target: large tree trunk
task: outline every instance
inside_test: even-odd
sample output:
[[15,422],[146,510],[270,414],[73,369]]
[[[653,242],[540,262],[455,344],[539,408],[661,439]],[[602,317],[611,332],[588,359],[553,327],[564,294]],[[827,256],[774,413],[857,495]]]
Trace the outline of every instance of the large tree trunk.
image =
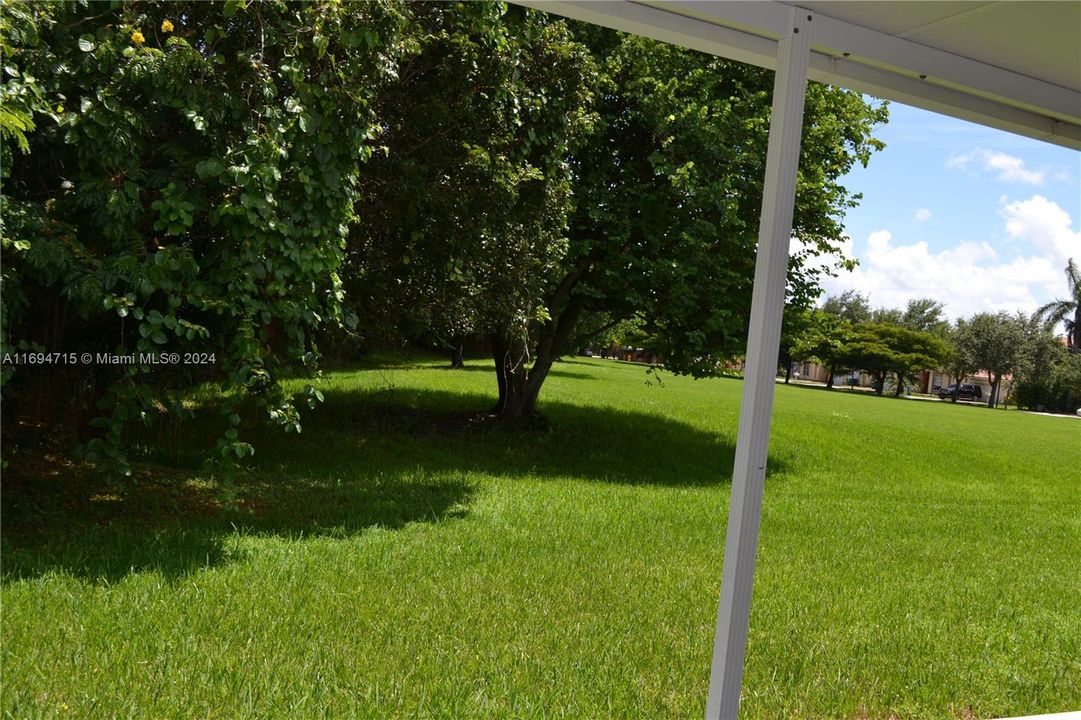
[[901,374],[896,374],[897,380],[896,386],[895,397],[901,398],[905,388],[905,384],[903,378]]
[[491,340],[493,355],[495,361],[499,396],[494,412],[500,419],[512,421],[526,419],[536,414],[536,405],[540,390],[555,360],[573,348],[578,322],[584,309],[585,298],[572,292],[586,273],[586,269],[578,269],[565,276],[549,297],[546,304],[552,316],[550,320],[526,332],[524,327],[492,335]]
[[789,361],[785,363],[785,378],[784,383],[789,385],[792,374],[792,363],[793,362]]
[[[540,390],[555,360],[568,351],[583,308],[583,301],[580,297],[570,296],[568,288],[558,315],[537,329],[537,342],[533,349],[523,332],[494,335],[491,340],[496,369],[499,397],[495,410],[497,416],[505,420],[519,420],[528,418],[536,413],[536,405]],[[550,306],[558,306],[553,301]]]
[[451,358],[451,368],[456,369],[460,369],[464,368],[464,339],[458,338],[454,340]]
[[835,370],[831,365],[827,370],[828,375],[826,383],[826,389],[829,390],[833,389],[834,385],[834,380]]
[[991,382],[991,385],[987,405],[988,408],[994,408],[996,404],[999,381],[999,377],[993,377],[991,373],[988,373],[988,378]]
[[531,364],[528,349],[525,342],[520,340],[510,341],[503,337],[493,336],[491,341],[496,368],[498,399],[494,412],[499,418],[506,420],[522,420],[535,415],[537,399],[541,388],[551,368],[554,357],[538,355]]

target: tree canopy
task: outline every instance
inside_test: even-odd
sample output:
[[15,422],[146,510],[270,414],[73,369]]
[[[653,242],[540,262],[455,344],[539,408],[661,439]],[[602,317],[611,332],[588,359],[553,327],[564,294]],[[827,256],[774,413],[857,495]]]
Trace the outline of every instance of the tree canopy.
[[931,333],[912,329],[886,322],[864,323],[854,326],[851,337],[841,353],[841,362],[844,366],[866,372],[875,378],[875,390],[880,396],[884,391],[888,375],[893,374],[895,381],[895,393],[899,396],[903,394],[905,387],[920,371],[940,366],[948,352],[946,344]]
[[[75,403],[77,414],[99,415],[98,429],[85,445],[90,457],[122,475],[128,472],[122,439],[129,422],[152,419],[162,409],[184,412],[168,388],[185,387],[208,373],[254,400],[271,420],[293,430],[299,427],[294,401],[278,381],[289,366],[313,366],[316,354],[311,335],[324,321],[337,319],[343,294],[337,273],[354,213],[358,179],[377,122],[369,106],[381,84],[393,74],[402,10],[394,3],[239,4],[224,3],[5,4],[5,97],[32,98],[32,111],[18,107],[3,140],[4,347],[98,353],[196,353],[214,360],[208,366],[78,365],[45,368],[57,402]],[[35,368],[18,368],[5,387],[6,404],[31,388]],[[224,433],[220,453],[242,456],[251,450],[230,426]]]
[[1034,315],[1035,319],[1045,322],[1050,329],[1061,322],[1065,328],[1068,345],[1077,352],[1081,352],[1081,270],[1071,257],[1065,269],[1068,294],[1067,298],[1054,300],[1040,307]]
[[958,341],[969,357],[974,368],[987,373],[991,388],[987,402],[989,407],[993,407],[998,401],[998,392],[1003,376],[1013,373],[1019,365],[1024,339],[1024,322],[1019,318],[1011,316],[1004,312],[997,313],[977,313],[963,325]]
[[[743,350],[750,299],[772,78],[768,72],[657,42],[517,11],[504,17],[494,36],[481,6],[461,10],[434,4],[420,22],[429,30],[377,106],[386,122],[379,140],[388,150],[369,164],[362,204],[373,223],[358,225],[347,283],[376,333],[381,316],[400,329],[446,337],[472,333],[486,335],[496,361],[500,414],[514,418],[530,414],[552,362],[622,323],[633,322],[648,330],[652,347],[673,371],[704,375]],[[817,294],[821,265],[808,257],[838,252],[844,212],[858,200],[839,183],[843,174],[882,145],[870,133],[886,119],[885,107],[867,105],[859,95],[815,84],[809,88],[795,231],[808,249],[793,259],[788,297],[793,307],[806,307]],[[409,299],[384,304],[385,297]]]
[[472,3],[457,7],[433,2],[410,5],[407,46],[398,76],[381,91],[373,104],[381,126],[373,142],[380,148],[363,172],[358,212],[363,221],[352,226],[345,286],[367,334],[433,337],[445,341],[465,335],[488,335],[533,321],[542,308],[545,278],[565,250],[564,234],[570,193],[568,145],[589,128],[592,61],[582,46],[572,41],[565,23],[550,21],[546,15],[487,3]]
[[[470,334],[486,336],[496,362],[500,415],[529,416],[551,365],[559,356],[618,328],[645,333],[672,371],[704,375],[743,350],[750,300],[772,86],[768,71],[499,3],[247,3],[5,4],[3,22],[2,204],[3,284],[2,350],[127,354],[162,353],[206,358],[201,364],[96,363],[3,368],[5,413],[44,407],[47,425],[62,414],[75,427],[89,458],[119,478],[127,474],[130,428],[185,417],[194,410],[184,393],[209,380],[225,390],[218,457],[243,458],[254,450],[240,437],[240,426],[257,411],[288,430],[300,431],[298,400],[315,405],[321,394],[310,384],[297,399],[280,382],[288,373],[316,373],[319,339],[340,326],[371,336],[393,333],[446,340]],[[823,264],[810,259],[839,253],[844,213],[860,199],[840,183],[846,172],[883,146],[872,133],[888,116],[884,105],[868,104],[859,94],[813,83],[808,89],[793,233],[805,248],[789,265],[789,305],[806,309],[817,295]]]

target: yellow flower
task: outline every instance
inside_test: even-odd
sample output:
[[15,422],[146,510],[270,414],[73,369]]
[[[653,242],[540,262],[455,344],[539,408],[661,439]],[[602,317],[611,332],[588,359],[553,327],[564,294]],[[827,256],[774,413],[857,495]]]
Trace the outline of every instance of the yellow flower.
[[135,30],[131,35],[131,41],[138,45],[142,45],[145,41],[145,38],[139,30]]
[[162,22],[161,27],[161,31],[168,33],[174,31],[174,24],[169,20],[167,19]]

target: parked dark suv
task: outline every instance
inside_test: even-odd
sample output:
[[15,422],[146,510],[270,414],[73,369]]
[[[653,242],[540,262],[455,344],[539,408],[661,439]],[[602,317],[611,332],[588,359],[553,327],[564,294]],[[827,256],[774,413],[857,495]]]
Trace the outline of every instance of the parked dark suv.
[[940,399],[949,399],[955,396],[959,400],[963,399],[978,400],[982,399],[982,389],[980,386],[971,384],[953,384],[946,387],[940,388],[937,393]]

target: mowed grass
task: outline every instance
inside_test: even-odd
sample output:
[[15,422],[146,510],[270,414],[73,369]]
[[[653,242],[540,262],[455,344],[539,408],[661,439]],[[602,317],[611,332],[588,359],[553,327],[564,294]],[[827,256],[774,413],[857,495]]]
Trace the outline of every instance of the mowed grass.
[[[710,664],[741,382],[667,377],[649,385],[642,367],[596,359],[559,363],[542,394],[550,431],[504,430],[477,419],[493,402],[494,377],[484,362],[453,372],[431,363],[332,373],[323,383],[327,404],[308,417],[301,436],[261,433],[253,466],[227,493],[192,470],[163,468],[123,498],[100,492],[77,502],[48,490],[70,477],[23,478],[4,492],[2,707],[6,717],[693,718],[703,713]],[[1072,419],[778,386],[741,714],[747,718],[985,718],[1081,708],[1081,422]]]

